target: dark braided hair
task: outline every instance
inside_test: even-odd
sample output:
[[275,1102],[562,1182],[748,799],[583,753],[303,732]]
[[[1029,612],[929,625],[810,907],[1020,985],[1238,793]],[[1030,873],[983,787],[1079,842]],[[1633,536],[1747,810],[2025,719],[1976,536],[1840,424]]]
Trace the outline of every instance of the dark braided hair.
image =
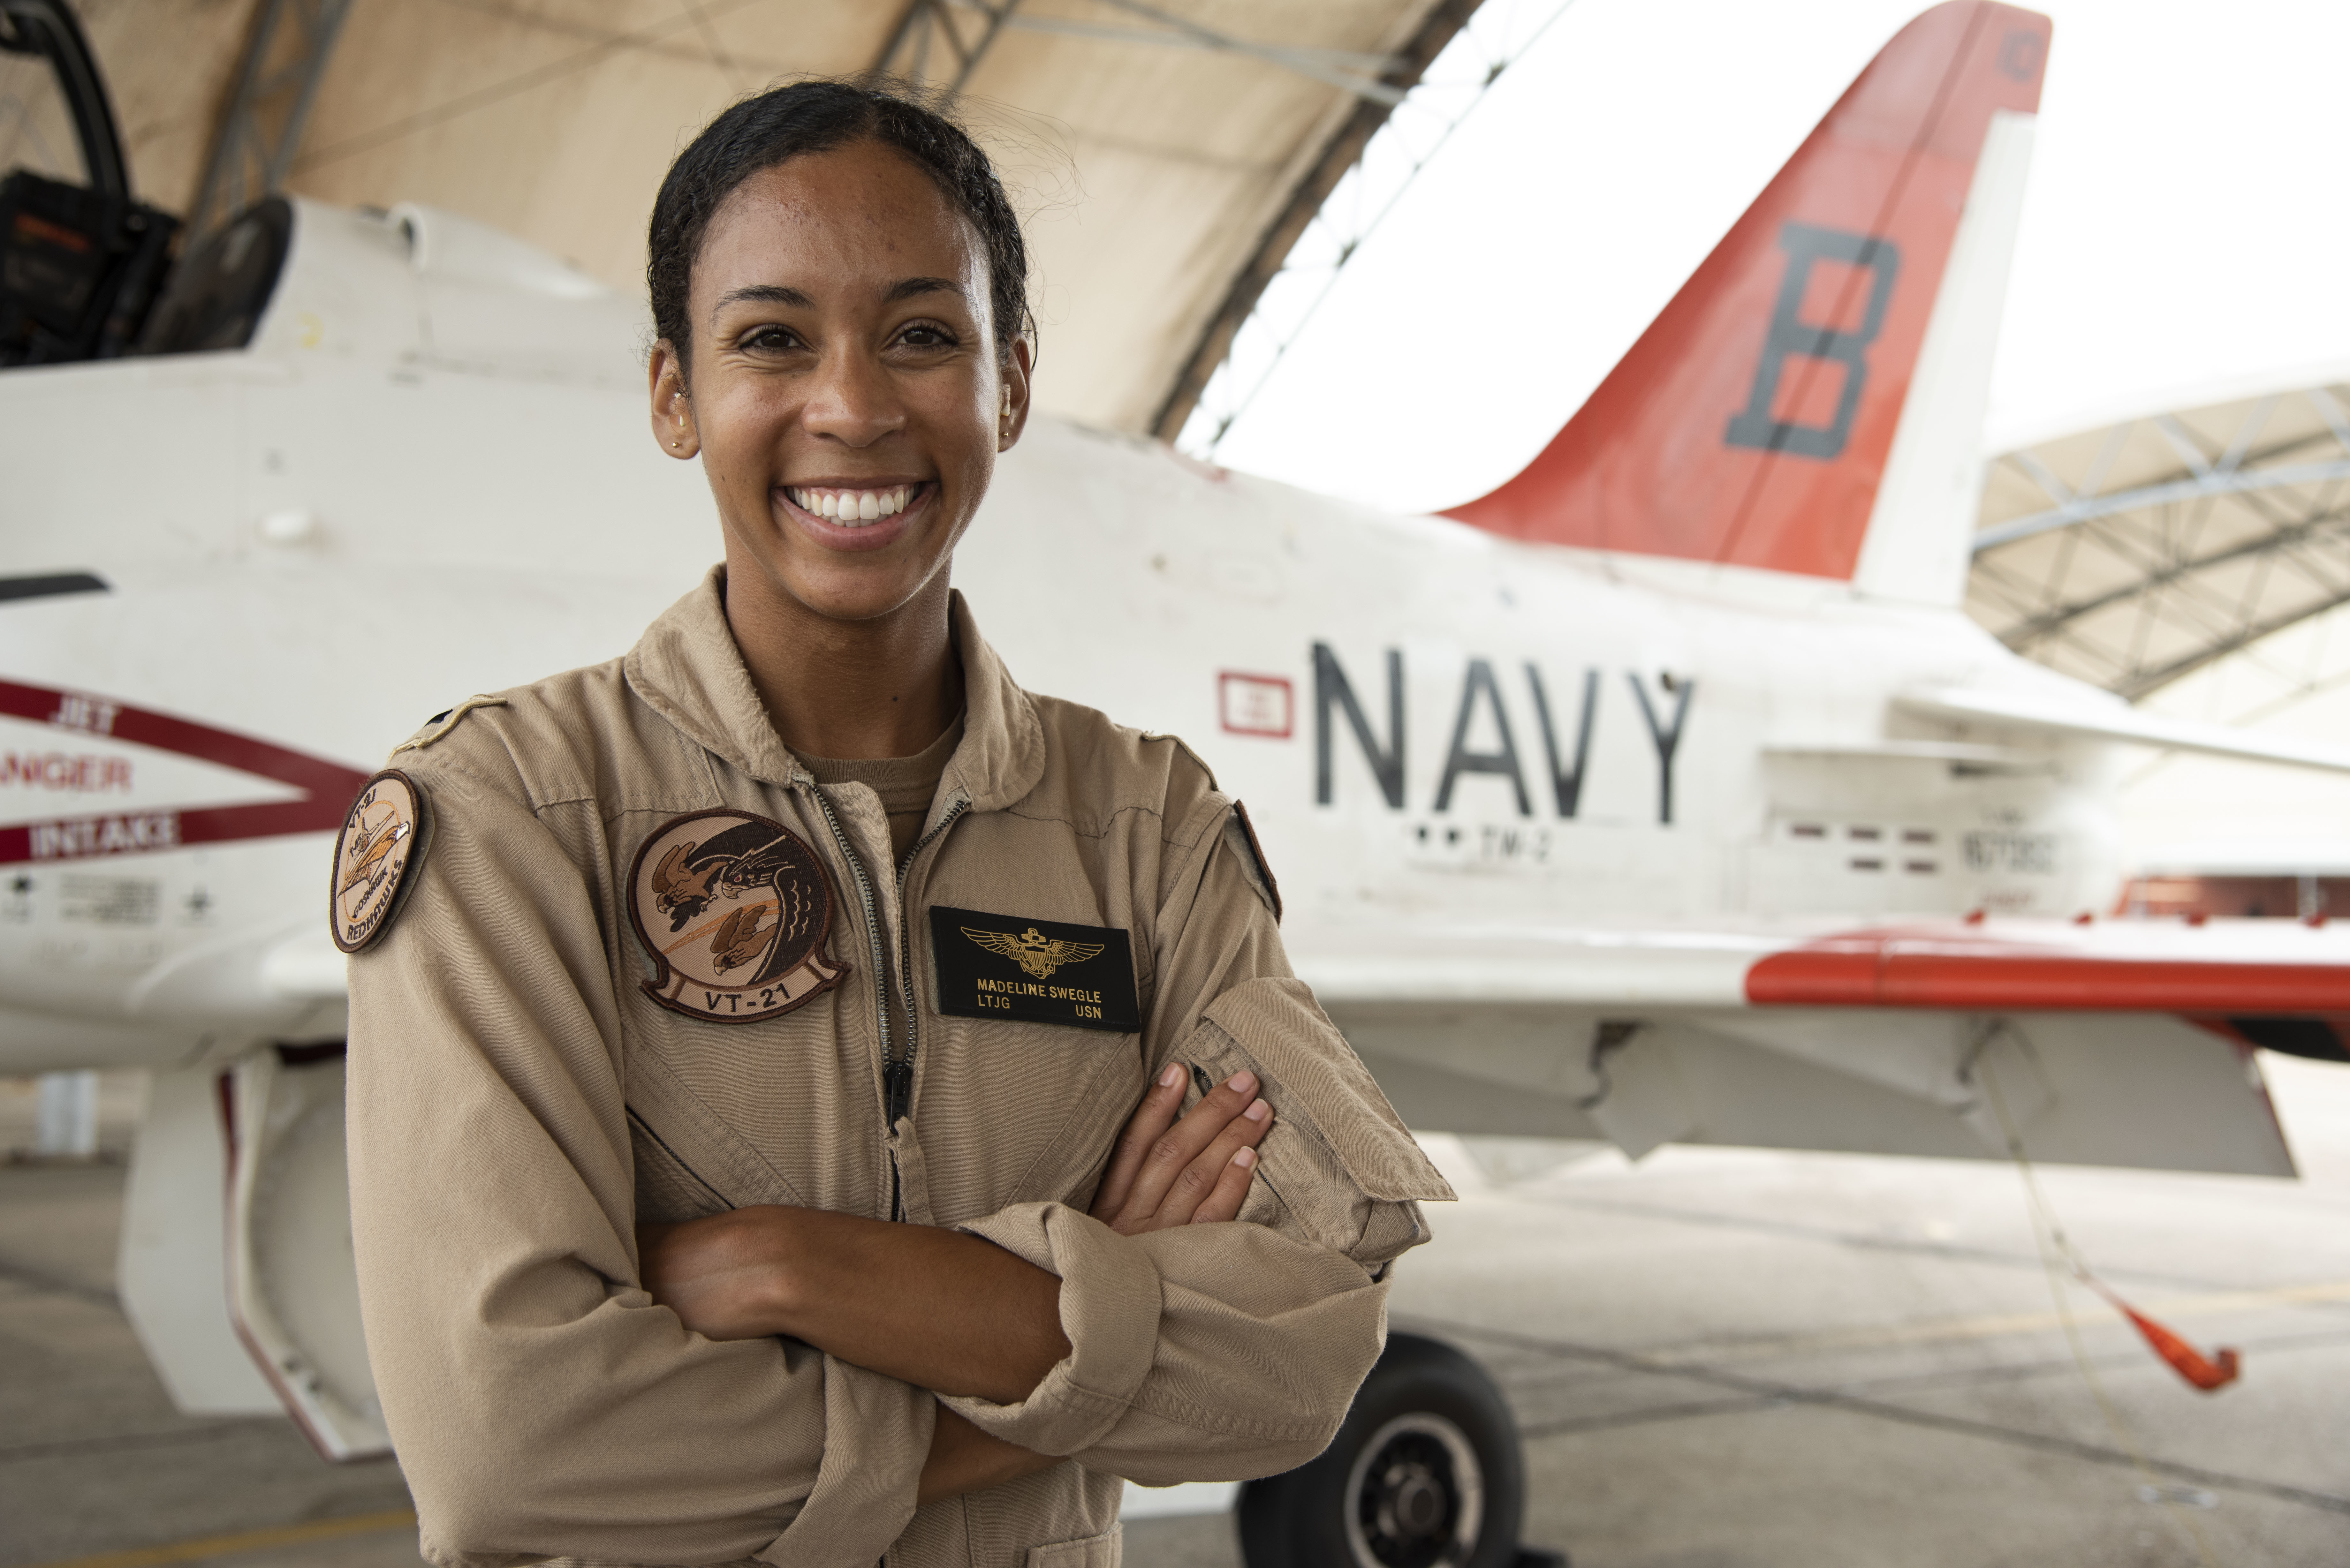
[[717,116],[673,161],[659,191],[650,222],[647,276],[656,338],[666,340],[687,368],[691,337],[688,301],[692,270],[713,215],[745,179],[799,155],[827,152],[867,140],[891,148],[923,171],[976,231],[983,245],[989,269],[993,332],[999,361],[1008,363],[1012,340],[1035,326],[1027,299],[1028,259],[1020,223],[988,158],[961,126],[926,101],[921,89],[886,78],[850,80],[818,78],[797,81],[737,103]]

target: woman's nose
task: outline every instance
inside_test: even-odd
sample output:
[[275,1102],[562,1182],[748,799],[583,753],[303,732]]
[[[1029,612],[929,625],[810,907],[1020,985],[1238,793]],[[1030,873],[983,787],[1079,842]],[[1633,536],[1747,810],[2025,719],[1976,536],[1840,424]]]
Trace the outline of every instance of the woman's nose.
[[871,356],[855,349],[841,349],[824,357],[803,412],[803,424],[811,433],[839,440],[848,446],[861,448],[904,427],[906,413],[889,376]]

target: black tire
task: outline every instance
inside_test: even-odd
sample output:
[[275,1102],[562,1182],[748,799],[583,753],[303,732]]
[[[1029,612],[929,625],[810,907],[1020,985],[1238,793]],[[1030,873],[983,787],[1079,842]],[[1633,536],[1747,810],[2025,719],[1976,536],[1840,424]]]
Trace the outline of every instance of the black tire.
[[1396,1334],[1362,1386],[1326,1452],[1302,1468],[1248,1484],[1237,1511],[1242,1551],[1247,1568],[1509,1568],[1516,1561],[1523,1503],[1523,1469],[1514,1421],[1497,1387],[1474,1362],[1449,1345],[1417,1335]]

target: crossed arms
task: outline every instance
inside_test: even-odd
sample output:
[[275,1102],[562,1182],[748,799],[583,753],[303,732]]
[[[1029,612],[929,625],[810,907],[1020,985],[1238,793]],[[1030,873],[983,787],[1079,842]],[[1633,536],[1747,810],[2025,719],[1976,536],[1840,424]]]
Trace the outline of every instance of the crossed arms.
[[[643,1286],[689,1328],[716,1341],[787,1335],[863,1368],[947,1396],[967,1395],[1007,1404],[1024,1399],[1072,1348],[1060,1324],[1058,1277],[975,1235],[807,1209],[763,1204],[679,1224],[638,1227]],[[1258,1145],[1274,1122],[1253,1072],[1237,1073],[1179,1117],[1186,1077],[1181,1065],[1169,1065],[1123,1129],[1089,1213],[1123,1235],[1234,1220],[1249,1193]],[[921,1503],[1010,1481],[1063,1462],[989,1435],[941,1407],[918,1490]]]

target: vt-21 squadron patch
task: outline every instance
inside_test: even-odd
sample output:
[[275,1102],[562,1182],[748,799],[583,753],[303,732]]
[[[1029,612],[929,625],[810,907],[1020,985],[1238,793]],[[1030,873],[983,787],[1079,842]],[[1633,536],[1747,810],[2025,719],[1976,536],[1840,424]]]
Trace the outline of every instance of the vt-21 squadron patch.
[[834,914],[834,894],[822,865],[807,843],[779,822],[721,807],[672,818],[645,841],[633,860],[628,886],[629,919],[657,972],[642,988],[659,1005],[709,1023],[745,1023],[789,1012],[841,982],[849,966],[830,960],[826,950]]
[[357,954],[380,938],[390,926],[421,860],[430,825],[425,794],[405,773],[387,769],[366,781],[338,835],[333,856],[329,906],[330,935],[345,954]]

